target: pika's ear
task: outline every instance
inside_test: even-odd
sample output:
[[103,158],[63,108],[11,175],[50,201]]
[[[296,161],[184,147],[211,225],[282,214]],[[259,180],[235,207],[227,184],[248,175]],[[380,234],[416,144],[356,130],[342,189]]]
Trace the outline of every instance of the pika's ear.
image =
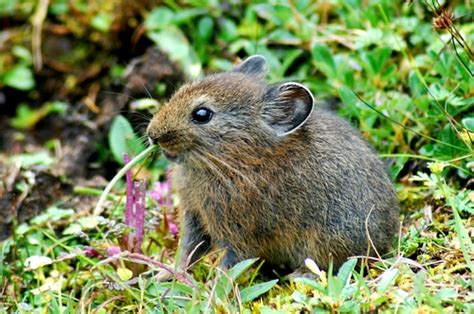
[[260,55],[253,55],[244,60],[244,61],[235,67],[232,71],[233,72],[238,72],[257,77],[258,78],[264,78],[267,72],[267,68],[266,61],[264,57]]
[[298,83],[290,82],[279,85],[269,87],[263,107],[262,113],[262,117],[265,123],[275,130],[278,136],[284,136],[290,134],[295,131],[305,123],[309,118],[314,107],[314,98],[309,89]]

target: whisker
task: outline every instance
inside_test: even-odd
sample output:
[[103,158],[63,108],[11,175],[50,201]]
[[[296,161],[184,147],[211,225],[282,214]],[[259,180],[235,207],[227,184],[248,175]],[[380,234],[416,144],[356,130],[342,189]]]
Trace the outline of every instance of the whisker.
[[137,98],[126,93],[122,92],[118,92],[108,91],[105,90],[100,92],[102,94],[117,96],[126,96],[130,99],[134,100],[138,100],[140,98]]
[[142,122],[137,124],[137,128],[141,129],[145,129],[145,131],[149,124],[149,120],[148,122]]
[[260,191],[254,182],[247,176],[240,171],[221,159],[207,152],[203,152],[206,157],[215,161],[216,162],[220,163],[223,167],[232,172],[242,179],[244,181],[251,187],[254,188],[257,193],[261,195]]
[[146,114],[140,111],[135,111],[129,110],[131,115],[134,116],[139,116],[137,117],[142,118],[148,120],[148,121],[151,120],[152,115],[150,114]]
[[144,85],[142,78],[141,80],[141,77],[139,81],[145,91],[149,98],[150,99],[154,99],[149,90],[147,89],[145,83]]
[[[207,166],[207,167],[212,173],[220,178],[222,183],[228,187],[226,188],[232,189],[234,188],[232,184],[230,179],[223,175],[221,169],[216,165],[206,158],[198,153],[192,155]],[[198,150],[196,151],[202,153],[202,151]]]
[[148,137],[145,133],[144,135],[138,137],[139,142],[142,144],[148,145],[149,144]]

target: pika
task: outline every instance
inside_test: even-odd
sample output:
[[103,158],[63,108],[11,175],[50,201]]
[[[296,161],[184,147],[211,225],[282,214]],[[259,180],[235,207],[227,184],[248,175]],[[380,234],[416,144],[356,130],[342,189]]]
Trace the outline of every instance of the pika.
[[230,71],[211,75],[182,86],[150,121],[147,132],[150,142],[159,144],[165,156],[174,163],[174,180],[184,212],[184,236],[181,242],[182,252],[179,264],[182,269],[214,248],[226,250],[220,266],[226,269],[244,259],[256,257],[264,259],[267,264],[296,271],[303,269],[306,257],[315,260],[321,269],[328,269],[331,262],[337,270],[350,256],[385,254],[390,250],[392,239],[399,227],[399,208],[393,187],[376,153],[349,124],[332,113],[315,106],[313,96],[309,89],[300,83],[290,82],[267,84],[264,79],[267,69],[265,58],[259,55],[250,57]]

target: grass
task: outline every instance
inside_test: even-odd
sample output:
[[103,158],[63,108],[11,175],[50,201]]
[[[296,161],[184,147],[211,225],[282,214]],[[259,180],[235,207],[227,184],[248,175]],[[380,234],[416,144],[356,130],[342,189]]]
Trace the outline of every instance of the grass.
[[[355,260],[350,260],[337,272],[322,272],[308,260],[314,279],[270,280],[258,273],[263,261],[245,260],[226,273],[216,267],[221,252],[214,252],[197,264],[189,276],[178,273],[172,282],[158,283],[153,276],[167,263],[174,263],[179,236],[169,229],[180,222],[173,211],[179,207],[178,197],[150,183],[149,189],[155,192],[147,196],[146,231],[141,253],[132,251],[120,240],[132,229],[122,223],[125,208],[124,185],[120,182],[88,210],[64,207],[62,199],[26,223],[14,224],[13,235],[0,243],[0,310],[4,312],[95,312],[189,312],[250,313],[329,312],[472,313],[474,309],[474,246],[472,242],[474,231],[473,151],[474,125],[474,73],[472,5],[467,1],[454,1],[446,4],[435,1],[409,1],[401,3],[381,0],[365,1],[279,1],[220,4],[209,1],[192,1],[187,4],[171,1],[162,6],[138,8],[135,18],[135,36],[142,36],[149,45],[156,45],[166,52],[181,66],[189,77],[199,76],[204,71],[228,70],[237,58],[257,53],[265,56],[270,66],[269,81],[294,80],[305,83],[319,100],[340,99],[339,114],[352,122],[389,165],[389,173],[395,183],[402,208],[402,229],[392,257],[371,260],[361,269],[355,268]],[[64,104],[49,99],[35,107],[34,87],[42,84],[32,71],[39,51],[31,51],[28,44],[18,44],[0,54],[0,64],[4,65],[0,85],[23,93],[27,103],[9,121],[18,131],[32,129],[49,115],[64,111]],[[101,39],[113,37],[118,25],[129,23],[122,7],[116,10],[112,0],[99,7],[78,3],[74,9],[66,1],[51,1],[45,20],[64,27],[78,41],[101,51]],[[139,137],[127,120],[120,116],[109,132],[109,143],[101,143],[100,149],[115,157],[115,163],[122,164],[121,153],[139,154],[144,148]],[[27,0],[22,4],[9,0],[3,13],[5,21],[15,21],[9,30],[17,31],[38,8]],[[136,181],[145,175],[155,181],[169,180],[166,163],[161,161],[133,168]],[[11,162],[23,162],[23,172],[45,159],[25,150],[24,155],[8,157]],[[101,189],[81,186],[73,182],[75,195],[100,195]],[[112,72],[124,71],[121,62],[114,58],[101,82],[112,80]],[[29,182],[15,186],[17,192],[28,191]],[[157,84],[155,93],[159,95],[168,87]],[[175,208],[169,208],[164,198],[173,198]],[[34,34],[42,23],[37,13]],[[87,54],[78,45],[76,55]],[[82,18],[71,19],[71,12]],[[43,167],[52,167],[54,159]],[[99,155],[97,163],[105,162]]]

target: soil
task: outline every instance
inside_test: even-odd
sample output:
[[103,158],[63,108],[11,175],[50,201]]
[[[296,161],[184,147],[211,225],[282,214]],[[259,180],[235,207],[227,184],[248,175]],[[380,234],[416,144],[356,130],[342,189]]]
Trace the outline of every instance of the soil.
[[[43,49],[43,68],[35,74],[36,84],[35,91],[27,93],[8,88],[0,89],[0,125],[2,129],[0,133],[0,241],[11,234],[13,226],[37,215],[52,205],[70,202],[84,205],[91,210],[95,204],[95,198],[74,194],[73,187],[79,182],[86,182],[91,186],[100,188],[114,175],[118,165],[108,156],[102,157],[97,147],[107,147],[107,135],[110,122],[119,112],[127,117],[138,131],[142,133],[147,121],[146,113],[132,112],[129,105],[131,100],[150,97],[157,98],[167,98],[185,79],[183,71],[163,53],[155,47],[145,49],[150,43],[134,43],[135,49],[123,49],[124,44],[132,46],[131,42],[122,41],[119,47],[110,38],[99,46],[92,46],[83,57],[71,57],[82,43],[67,34],[58,34],[58,30],[50,25],[45,30]],[[21,130],[13,128],[10,123],[19,105],[25,103],[32,108],[38,108],[48,101],[60,101],[66,104],[66,114],[49,114],[29,129]],[[25,167],[9,158],[14,155],[45,151],[52,157],[53,163],[47,166],[42,165]],[[113,78],[110,74],[112,66],[126,65],[124,75]],[[157,94],[157,83],[164,84],[165,88],[163,93]]]

